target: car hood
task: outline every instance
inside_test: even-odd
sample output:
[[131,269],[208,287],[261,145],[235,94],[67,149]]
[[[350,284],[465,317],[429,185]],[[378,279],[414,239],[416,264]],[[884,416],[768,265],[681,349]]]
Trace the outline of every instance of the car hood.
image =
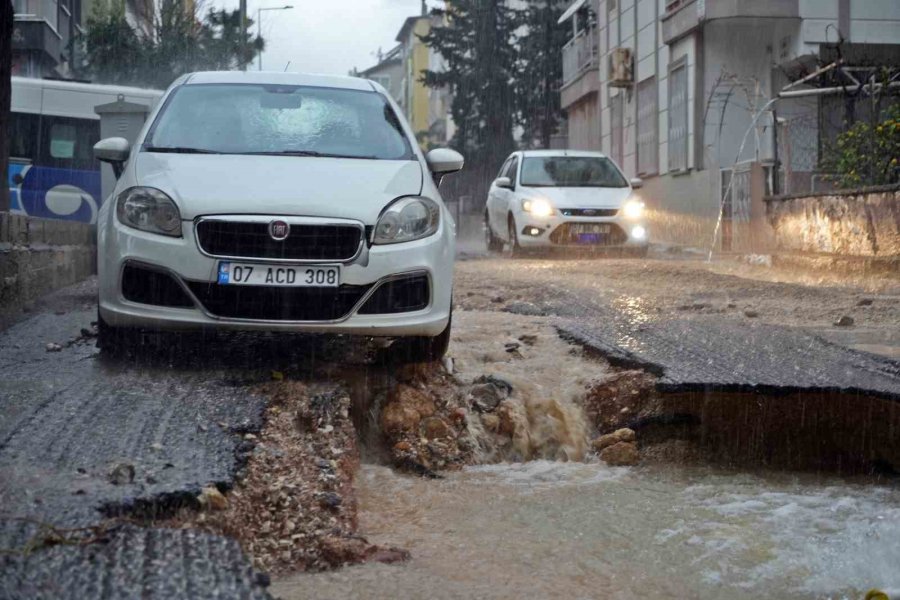
[[631,194],[631,189],[627,187],[621,188],[564,188],[542,187],[520,187],[521,198],[543,198],[548,200],[557,208],[620,208]]
[[183,219],[190,220],[198,216],[220,214],[273,214],[356,219],[373,226],[382,209],[397,197],[422,193],[423,173],[419,162],[410,160],[401,161],[307,157],[172,154],[139,152],[136,157],[134,174],[137,185],[155,187],[169,194],[178,205]]

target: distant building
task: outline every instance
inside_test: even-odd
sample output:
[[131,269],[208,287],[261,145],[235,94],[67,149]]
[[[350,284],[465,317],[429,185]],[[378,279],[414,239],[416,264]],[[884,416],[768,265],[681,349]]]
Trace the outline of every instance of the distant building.
[[423,11],[421,15],[407,18],[397,35],[396,40],[399,44],[402,69],[402,78],[399,103],[423,147],[445,145],[453,136],[455,130],[450,113],[452,98],[449,90],[428,88],[422,80],[425,70],[441,71],[446,67],[440,54],[428,47],[420,38],[427,35],[433,25],[440,23],[441,17],[429,15],[423,2]]
[[[80,38],[85,30],[93,5],[106,0],[13,0],[14,17],[12,69],[13,75],[38,78],[45,77],[70,78],[83,59]],[[126,18],[135,30],[147,36],[152,35],[155,10],[154,0],[108,0],[124,3]],[[193,7],[193,0],[188,3]]]
[[[739,250],[761,246],[753,227],[765,218],[761,197],[773,191],[803,191],[820,185],[816,170],[822,143],[844,124],[846,99],[840,86],[783,99],[766,106],[787,85],[833,61],[839,50],[850,72],[867,78],[866,68],[874,64],[900,65],[900,1],[884,0],[574,0],[562,17],[572,25],[572,39],[564,49],[562,105],[568,113],[569,147],[599,148],[619,163],[628,176],[644,178],[642,194],[654,218],[651,239],[709,248],[715,238],[719,248]],[[797,85],[792,91],[809,90],[809,85]],[[755,129],[750,126],[756,114],[760,115]],[[740,157],[737,151],[748,134]],[[781,170],[773,169],[777,158]]]
[[375,81],[387,90],[393,99],[402,105],[403,95],[404,69],[402,58],[402,46],[398,45],[383,55],[379,52],[379,60],[377,64],[362,71],[354,71],[352,75]]

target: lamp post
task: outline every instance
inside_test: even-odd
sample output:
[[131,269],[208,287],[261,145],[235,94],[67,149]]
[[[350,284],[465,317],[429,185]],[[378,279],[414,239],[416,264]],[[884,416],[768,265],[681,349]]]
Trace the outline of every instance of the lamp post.
[[[262,11],[271,10],[286,10],[294,8],[291,4],[279,7],[268,7],[258,8],[257,13],[257,17],[258,37],[262,38],[261,37],[262,28],[261,25],[261,15]],[[259,53],[258,66],[258,70],[261,71],[262,69],[262,49]]]

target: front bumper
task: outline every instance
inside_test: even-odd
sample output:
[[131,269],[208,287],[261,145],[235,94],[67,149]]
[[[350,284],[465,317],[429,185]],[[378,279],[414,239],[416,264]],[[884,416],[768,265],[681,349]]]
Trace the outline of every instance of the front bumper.
[[[207,329],[351,334],[371,336],[434,336],[445,330],[450,314],[454,251],[454,236],[448,219],[443,219],[438,233],[425,239],[387,246],[363,246],[361,252],[350,261],[341,265],[342,288],[356,290],[346,312],[323,319],[295,320],[260,318],[239,318],[217,314],[201,290],[234,287],[217,285],[218,264],[221,259],[205,255],[196,243],[194,223],[184,222],[183,238],[169,238],[127,228],[112,218],[100,231],[98,239],[99,251],[99,304],[101,317],[111,326],[169,330]],[[150,270],[172,278],[190,300],[191,307],[164,306],[131,301],[124,296],[122,288],[123,275],[127,266]],[[429,298],[425,307],[407,312],[384,314],[362,314],[363,308],[380,285],[414,275],[428,278]],[[241,258],[239,262],[272,264],[272,260]],[[338,263],[322,261],[301,263],[325,265]]]
[[[649,245],[646,224],[640,219],[629,219],[622,216],[605,217],[601,216],[565,216],[557,209],[554,214],[547,217],[537,217],[520,209],[514,215],[519,245],[524,248],[580,248],[584,249],[623,248],[644,248]],[[574,242],[567,230],[571,226],[595,225],[609,226],[609,233],[600,234],[592,241],[584,243]]]

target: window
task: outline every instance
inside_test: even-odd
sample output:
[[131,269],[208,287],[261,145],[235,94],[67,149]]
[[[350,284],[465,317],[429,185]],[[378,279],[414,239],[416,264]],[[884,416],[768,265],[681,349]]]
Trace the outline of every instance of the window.
[[621,167],[624,158],[623,137],[623,120],[624,116],[623,103],[623,95],[621,92],[611,98],[611,158]]
[[622,175],[612,162],[607,158],[584,156],[529,157],[523,161],[522,172],[522,185],[536,187],[608,187],[619,188],[626,187],[627,183]]
[[512,157],[508,157],[504,162],[500,169],[498,174],[497,177],[498,178],[506,176],[507,169],[509,164],[512,159]]
[[637,85],[637,134],[638,174],[658,174],[658,122],[657,99],[657,87],[655,77],[650,77]]
[[9,158],[34,161],[37,156],[39,121],[39,116],[35,114],[20,113],[12,112],[10,116],[9,127]]
[[182,85],[168,98],[143,148],[188,148],[211,152],[239,154],[315,154],[388,160],[411,160],[414,156],[398,119],[384,97],[376,92],[302,86],[243,84]]
[[508,167],[506,175],[510,180],[514,188],[516,186],[517,182],[518,161],[518,157],[513,157]]
[[389,90],[391,81],[390,75],[376,75],[369,78],[373,81],[377,83],[387,90]]
[[41,140],[39,164],[56,168],[87,170],[99,170],[99,164],[93,156],[93,146],[99,139],[99,120],[77,119],[44,115],[41,119]]
[[685,62],[683,61],[670,69],[669,78],[668,119],[669,124],[668,133],[668,171],[683,171],[688,169],[688,92],[687,69]]

